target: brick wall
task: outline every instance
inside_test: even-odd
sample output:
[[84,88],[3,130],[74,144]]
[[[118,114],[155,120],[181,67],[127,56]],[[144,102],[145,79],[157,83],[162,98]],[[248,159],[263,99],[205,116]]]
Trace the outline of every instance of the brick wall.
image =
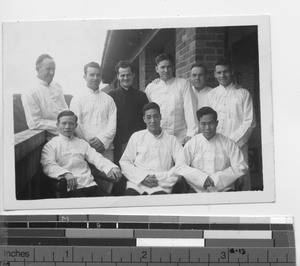
[[201,62],[207,66],[209,75],[208,84],[213,87],[216,86],[215,80],[213,75],[214,69],[214,64],[217,59],[225,55],[225,27],[206,27],[204,28],[184,28],[176,29],[176,46],[175,50],[176,56],[176,76],[186,78],[190,77],[189,76],[191,65],[197,61]]
[[162,52],[155,49],[150,49],[148,48],[143,50],[139,56],[139,89],[143,91],[145,90],[146,86],[150,83],[155,79],[159,77],[155,70],[155,57]]

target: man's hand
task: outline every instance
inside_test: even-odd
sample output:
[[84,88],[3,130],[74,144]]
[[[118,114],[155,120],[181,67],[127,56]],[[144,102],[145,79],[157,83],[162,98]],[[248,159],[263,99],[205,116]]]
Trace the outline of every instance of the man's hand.
[[145,186],[150,188],[157,187],[158,185],[158,181],[155,175],[149,175],[151,174],[147,175],[145,179],[140,183],[144,185],[145,185]]
[[214,187],[214,182],[211,177],[208,176],[204,183],[203,187],[205,188],[203,189],[207,189],[209,187]]
[[96,149],[97,152],[101,153],[105,150],[104,145],[97,137],[92,137],[94,138],[90,138],[88,141],[91,147],[94,147],[92,148]]
[[111,169],[107,175],[109,177],[113,179],[117,182],[119,182],[121,180],[122,176],[122,174],[119,168],[117,167],[115,167]]
[[191,136],[185,136],[182,141],[182,145],[184,146],[186,142],[192,138]]
[[67,173],[65,174],[64,175],[64,176],[67,181],[67,191],[71,191],[76,189],[78,184],[77,185],[77,180],[71,173]]

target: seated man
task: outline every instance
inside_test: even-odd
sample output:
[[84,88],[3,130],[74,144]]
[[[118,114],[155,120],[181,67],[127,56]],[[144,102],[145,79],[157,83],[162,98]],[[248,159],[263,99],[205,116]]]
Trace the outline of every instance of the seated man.
[[44,173],[51,178],[60,179],[64,177],[67,181],[68,188],[67,197],[83,197],[104,196],[108,196],[107,192],[96,184],[90,170],[87,161],[95,165],[97,169],[104,172],[107,176],[113,180],[118,181],[122,176],[120,169],[114,164],[99,153],[84,140],[78,138],[73,135],[77,125],[77,116],[71,111],[67,110],[59,113],[57,120],[57,126],[59,131],[59,135],[50,140],[44,147],[42,151],[41,164],[42,164]]
[[195,136],[184,146],[183,150],[176,163],[175,169],[175,173],[184,176],[190,187],[189,193],[195,193],[221,191],[227,191],[234,190],[234,182],[248,171],[248,167],[241,151],[235,143],[230,139],[219,133],[216,133],[218,123],[217,118],[217,114],[211,107],[202,107],[197,112],[197,116],[199,123],[199,128],[201,133]]
[[122,172],[126,177],[128,179],[126,188],[125,195],[167,194],[172,192],[172,188],[177,181],[179,176],[174,173],[174,167],[177,157],[181,153],[182,148],[175,136],[172,135],[161,129],[160,125],[161,117],[159,106],[156,103],[152,102],[147,104],[143,107],[143,119],[148,129],[138,131],[132,134],[126,148],[120,161]]

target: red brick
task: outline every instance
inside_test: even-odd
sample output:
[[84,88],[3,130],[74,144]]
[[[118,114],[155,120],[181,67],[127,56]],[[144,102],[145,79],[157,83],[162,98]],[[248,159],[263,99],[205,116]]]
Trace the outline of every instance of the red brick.
[[206,54],[204,55],[209,54],[215,54],[215,49],[213,48],[197,48],[195,51],[196,54]]
[[205,27],[200,27],[196,28],[196,34],[202,33],[206,33],[206,29],[208,28]]
[[224,33],[225,31],[225,27],[208,27],[207,30],[208,33]]
[[196,40],[208,41],[209,40],[215,40],[216,35],[213,33],[201,33],[196,35]]
[[217,56],[215,55],[205,55],[205,61],[216,61],[217,60]]
[[216,40],[224,41],[225,39],[225,35],[223,34],[216,34],[216,38],[215,36]]
[[204,59],[204,55],[200,54],[202,55],[198,54],[196,54],[195,57],[195,61],[202,61],[203,63]]
[[221,49],[220,48],[216,50],[216,54],[220,57],[224,57],[225,55],[225,48]]
[[224,47],[224,42],[220,41],[207,41],[206,44],[207,47],[222,48]]

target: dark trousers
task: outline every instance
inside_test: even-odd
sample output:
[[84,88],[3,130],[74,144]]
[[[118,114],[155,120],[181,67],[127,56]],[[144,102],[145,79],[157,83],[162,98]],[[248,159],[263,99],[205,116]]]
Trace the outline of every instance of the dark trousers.
[[[145,195],[149,195],[148,193],[146,192],[145,192],[142,194],[141,194],[135,190],[131,188],[127,188],[129,189],[126,189],[125,194],[125,196],[130,196]],[[163,191],[158,191],[156,192],[155,192],[151,194],[150,195],[155,195],[159,195],[168,194],[167,192]]]
[[109,196],[109,193],[100,187],[98,186],[94,186],[85,188],[77,189],[67,192],[66,198],[67,197],[94,197]]
[[[121,180],[117,183],[114,184],[112,190],[112,195],[117,196],[123,196],[126,188],[127,178],[124,176],[122,176]],[[114,163],[119,166],[119,161],[121,158],[126,147],[127,143],[123,143],[125,144],[113,144],[115,145],[114,150]]]

